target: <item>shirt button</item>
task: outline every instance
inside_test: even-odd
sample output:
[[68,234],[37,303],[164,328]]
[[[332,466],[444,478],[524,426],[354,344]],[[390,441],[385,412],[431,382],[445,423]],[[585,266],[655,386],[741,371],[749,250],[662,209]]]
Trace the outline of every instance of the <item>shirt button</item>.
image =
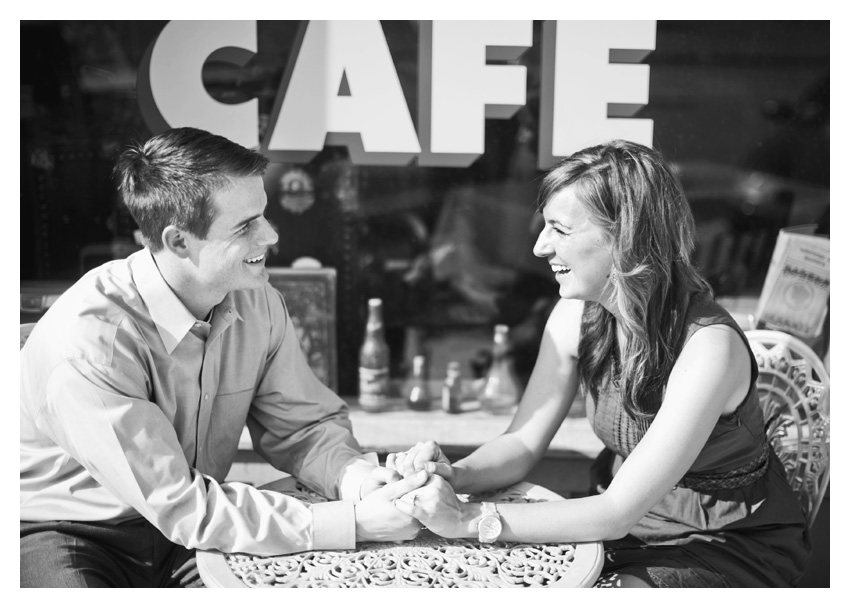
[[204,395],[204,400],[207,401],[209,400],[209,395],[208,393]]

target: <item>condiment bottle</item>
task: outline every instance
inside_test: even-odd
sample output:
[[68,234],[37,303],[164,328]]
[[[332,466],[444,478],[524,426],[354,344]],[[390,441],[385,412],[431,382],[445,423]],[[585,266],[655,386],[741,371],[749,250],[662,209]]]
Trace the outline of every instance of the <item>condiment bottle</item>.
[[389,394],[389,348],[385,339],[382,308],[382,300],[378,298],[371,298],[368,302],[369,308],[365,334],[359,355],[359,405],[367,412],[378,412],[386,407]]
[[492,349],[493,353],[492,363],[484,378],[484,382],[479,397],[482,408],[494,414],[510,414],[518,402],[521,394],[519,382],[515,373],[510,355],[510,343],[507,325],[500,324],[495,326]]
[[447,374],[442,389],[441,402],[443,410],[453,414],[461,412],[462,382],[459,363],[456,361],[449,361],[447,369]]
[[411,410],[420,411],[428,411],[431,407],[431,401],[429,389],[425,375],[424,367],[425,359],[424,355],[416,355],[413,359],[411,376],[406,387],[406,401],[407,405]]

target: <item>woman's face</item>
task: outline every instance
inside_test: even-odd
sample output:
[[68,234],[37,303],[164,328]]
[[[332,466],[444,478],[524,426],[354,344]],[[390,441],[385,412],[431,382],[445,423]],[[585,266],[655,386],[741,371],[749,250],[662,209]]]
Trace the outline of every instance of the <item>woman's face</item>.
[[578,198],[574,187],[569,187],[560,191],[551,198],[542,211],[545,224],[532,251],[537,257],[546,257],[558,282],[560,298],[577,299],[597,302],[608,308],[612,293],[610,278],[613,267],[612,248],[609,237],[602,228],[592,222],[590,214]]

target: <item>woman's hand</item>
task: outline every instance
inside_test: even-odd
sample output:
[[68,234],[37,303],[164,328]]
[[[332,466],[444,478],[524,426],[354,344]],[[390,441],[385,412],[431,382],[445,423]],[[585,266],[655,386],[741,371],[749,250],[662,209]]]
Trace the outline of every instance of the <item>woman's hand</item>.
[[386,467],[396,471],[403,477],[407,477],[421,470],[425,470],[428,474],[438,475],[450,483],[454,480],[454,472],[450,462],[442,452],[438,444],[434,441],[418,442],[418,443],[405,452],[392,453],[387,456]]
[[472,523],[480,513],[480,505],[460,501],[451,485],[440,475],[431,475],[425,485],[405,494],[395,502],[396,508],[403,513],[418,520],[431,531],[445,538],[462,538],[475,536]]
[[398,542],[413,539],[421,529],[421,525],[417,519],[395,507],[399,498],[421,487],[429,477],[425,472],[386,484],[374,491],[354,506],[357,542]]

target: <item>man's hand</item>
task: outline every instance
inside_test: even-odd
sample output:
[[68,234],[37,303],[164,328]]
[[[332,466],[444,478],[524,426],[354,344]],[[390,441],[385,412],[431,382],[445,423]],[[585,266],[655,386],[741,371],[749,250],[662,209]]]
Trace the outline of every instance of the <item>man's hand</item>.
[[385,485],[373,491],[365,498],[355,505],[356,542],[376,541],[381,542],[395,542],[413,539],[423,527],[419,521],[397,509],[394,503],[396,499],[422,486],[428,480],[428,474],[423,471],[419,473]]
[[440,476],[433,475],[425,485],[407,494],[396,502],[397,509],[415,518],[433,532],[446,538],[474,537],[477,532],[472,523],[480,516],[481,505],[477,503],[465,503],[459,500],[451,485]]
[[402,477],[394,470],[384,467],[378,466],[373,469],[368,476],[364,478],[360,488],[360,499],[364,498],[373,492],[390,483],[400,480]]
[[419,471],[423,470],[429,473],[438,475],[450,483],[453,481],[454,473],[450,462],[442,452],[438,444],[432,441],[418,443],[405,452],[392,453],[387,456],[386,464],[387,468],[396,470],[402,477],[407,477]]

